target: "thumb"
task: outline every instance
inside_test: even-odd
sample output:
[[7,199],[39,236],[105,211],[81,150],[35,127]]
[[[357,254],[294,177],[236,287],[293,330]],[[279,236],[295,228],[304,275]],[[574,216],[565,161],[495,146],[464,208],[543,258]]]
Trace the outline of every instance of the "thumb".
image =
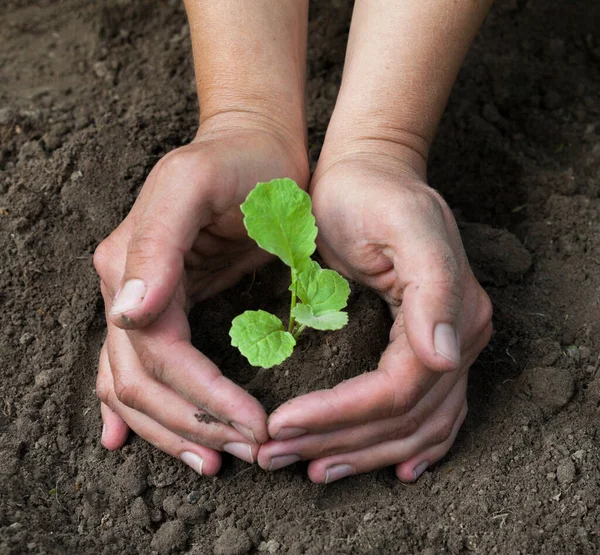
[[402,309],[405,332],[409,343],[414,353],[424,365],[431,369],[441,371],[453,371],[461,366],[461,348],[460,325],[463,297],[463,290],[460,267],[447,239],[442,236],[428,239],[424,245],[416,242],[411,245],[409,256],[403,257],[404,275],[408,278],[403,294]]
[[139,230],[129,243],[125,269],[121,284],[109,313],[110,321],[122,329],[131,329],[146,326],[155,320],[168,306],[178,287],[183,271],[183,253],[160,227],[151,230],[146,228]]
[[136,216],[133,233],[128,244],[124,271],[119,289],[109,313],[109,318],[114,325],[124,329],[133,329],[143,327],[155,321],[168,306],[180,285],[184,270],[184,256],[191,248],[208,215],[206,199],[206,188],[202,186],[202,169],[188,156],[169,156],[158,164],[148,178],[149,192],[144,198],[144,209]]

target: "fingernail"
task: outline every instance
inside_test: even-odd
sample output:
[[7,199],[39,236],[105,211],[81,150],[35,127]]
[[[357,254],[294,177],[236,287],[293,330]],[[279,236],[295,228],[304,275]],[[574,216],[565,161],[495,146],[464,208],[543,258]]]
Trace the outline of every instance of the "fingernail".
[[274,471],[292,464],[299,461],[300,457],[296,455],[291,454],[287,455],[276,456],[272,457],[269,467],[269,471]]
[[253,431],[248,428],[244,426],[234,422],[230,422],[230,425],[236,429],[239,432],[247,439],[253,442],[254,443],[256,443],[255,435],[254,435]]
[[436,352],[447,359],[456,364],[460,363],[460,350],[456,333],[453,327],[447,323],[439,323],[435,326],[434,333],[434,347]]
[[297,437],[306,433],[308,430],[303,428],[293,427],[283,427],[275,437],[276,440],[285,440]]
[[327,484],[340,479],[355,474],[354,469],[350,465],[344,464],[338,464],[327,468],[326,471],[325,484]]
[[180,459],[186,464],[199,474],[203,475],[202,469],[204,461],[201,457],[194,453],[190,452],[184,452],[180,455]]
[[102,428],[101,437],[101,441],[103,441],[105,436],[106,430],[106,424],[103,424]]
[[147,288],[145,282],[140,279],[129,279],[124,285],[119,292],[114,302],[110,312],[113,315],[117,315],[137,307],[141,304],[145,296]]
[[252,464],[254,463],[254,455],[253,457],[251,446],[245,443],[237,442],[231,442],[223,445],[223,450],[239,458]]
[[418,479],[428,467],[429,466],[429,462],[428,461],[424,461],[417,465],[413,471],[414,475],[414,481],[418,480]]

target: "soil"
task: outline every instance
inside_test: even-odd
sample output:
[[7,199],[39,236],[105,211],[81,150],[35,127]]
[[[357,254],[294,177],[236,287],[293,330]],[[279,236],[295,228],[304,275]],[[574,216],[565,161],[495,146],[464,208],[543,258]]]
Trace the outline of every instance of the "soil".
[[[0,553],[177,553],[230,555],[260,552],[297,554],[456,553],[596,553],[600,551],[600,86],[600,4],[583,0],[498,0],[465,63],[443,119],[430,164],[430,179],[455,209],[471,260],[495,306],[495,336],[472,369],[469,416],[450,454],[412,486],[402,485],[388,469],[321,487],[309,482],[302,463],[271,474],[227,457],[217,478],[202,478],[134,436],[120,452],[105,452],[99,441],[101,423],[94,388],[96,362],[104,331],[101,297],[91,259],[94,248],[124,217],[151,167],[163,154],[193,138],[197,117],[188,28],[179,0],[41,0],[3,0],[0,13],[0,358],[3,367],[0,385]],[[289,397],[373,368],[386,342],[389,321],[382,303],[371,293],[354,286],[348,328],[332,334],[307,335],[294,360],[268,375],[247,366],[227,343],[227,326],[232,316],[257,303],[284,278],[276,265],[198,308],[192,315],[195,343],[271,409]],[[348,1],[312,2],[309,52],[308,115],[312,161],[317,157],[340,81],[351,7]],[[281,309],[283,297],[275,297],[268,309]]]

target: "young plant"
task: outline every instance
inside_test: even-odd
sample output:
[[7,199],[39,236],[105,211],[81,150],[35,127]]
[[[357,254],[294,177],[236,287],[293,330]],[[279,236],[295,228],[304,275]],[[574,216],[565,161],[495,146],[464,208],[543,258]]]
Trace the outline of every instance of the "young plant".
[[317,228],[311,210],[311,197],[291,179],[285,178],[257,184],[241,206],[248,235],[263,249],[279,257],[291,269],[291,292],[290,313],[287,331],[279,318],[263,310],[245,312],[234,319],[229,333],[233,346],[237,347],[252,365],[267,368],[280,364],[291,355],[298,338],[306,327],[322,330],[335,330],[344,327],[348,320],[347,313],[341,311],[346,306],[350,291],[348,282],[336,271],[321,268],[318,263],[310,258],[316,249]]

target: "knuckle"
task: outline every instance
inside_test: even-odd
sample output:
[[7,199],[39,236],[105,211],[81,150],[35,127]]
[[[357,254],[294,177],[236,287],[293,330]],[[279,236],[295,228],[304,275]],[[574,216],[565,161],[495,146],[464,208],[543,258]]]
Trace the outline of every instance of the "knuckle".
[[143,273],[156,271],[157,263],[164,267],[167,263],[169,271],[182,271],[183,267],[184,253],[178,242],[179,238],[168,222],[155,217],[142,224],[128,246],[127,253],[127,263],[128,270]]
[[144,371],[155,379],[160,382],[164,382],[163,366],[160,361],[159,354],[155,348],[153,348],[151,341],[136,341],[134,346],[140,364]]
[[418,397],[412,393],[411,388],[400,388],[397,382],[385,366],[380,366],[378,370],[381,376],[384,381],[383,386],[387,394],[383,406],[385,408],[386,416],[389,418],[401,415],[406,415],[415,406]]
[[98,379],[97,381],[95,390],[96,396],[102,403],[108,404],[109,400],[110,392],[110,388],[107,383],[103,380]]
[[329,408],[332,421],[338,421],[343,420],[346,413],[344,406],[343,396],[340,392],[340,388],[344,382],[335,386],[331,389],[321,393],[321,399]]
[[111,258],[111,253],[112,249],[111,245],[110,238],[107,238],[100,243],[96,248],[94,252],[93,259],[94,268],[99,276],[104,279],[106,274],[107,268]]
[[[128,262],[131,262],[132,258],[136,263],[143,263],[147,261],[151,261],[156,258],[156,254],[164,250],[164,241],[160,235],[152,235],[148,233],[148,230],[144,229],[134,237],[128,247]],[[165,227],[165,223],[158,223],[159,228],[154,227],[153,232],[155,233],[162,230],[160,228]],[[164,230],[166,235],[168,236],[169,230]]]
[[400,428],[403,435],[402,437],[407,437],[412,435],[417,432],[420,427],[421,423],[417,417],[410,412],[404,416],[403,419],[401,428]]
[[387,441],[392,441],[406,438],[412,436],[417,431],[420,426],[420,423],[415,416],[410,413],[405,415],[395,423],[394,427],[387,432],[384,439]]
[[135,410],[139,410],[140,390],[137,384],[125,382],[121,380],[116,380],[114,386],[116,398],[124,405]]
[[480,287],[480,303],[481,307],[480,310],[481,318],[484,328],[491,322],[493,315],[493,306],[491,301],[487,293]]
[[430,213],[433,210],[440,212],[445,202],[442,196],[434,189],[428,185],[420,181],[414,188],[404,188],[403,203],[409,202],[412,208],[416,208],[426,213]]
[[318,459],[334,455],[340,452],[341,450],[340,446],[337,446],[333,444],[329,444],[328,442],[323,442],[314,447],[314,449],[311,454],[311,458]]
[[462,298],[463,294],[460,276],[460,269],[456,258],[451,250],[449,245],[445,245],[437,249],[433,254],[433,265],[435,268],[434,276],[435,283],[439,288],[450,295]]
[[166,182],[173,186],[188,187],[190,179],[196,182],[201,179],[203,184],[212,184],[219,180],[216,179],[218,169],[216,164],[210,156],[200,156],[196,145],[192,144],[175,150],[165,155],[156,165],[157,178],[161,181]]
[[135,347],[136,353],[141,366],[145,370],[152,373],[154,376],[155,372],[156,364],[153,354],[152,350],[145,345],[138,342]]
[[161,177],[168,177],[186,170],[189,166],[189,156],[186,156],[184,149],[177,149],[168,153],[159,160],[156,165],[156,170],[160,178]]
[[444,443],[449,440],[452,434],[453,428],[453,423],[448,417],[443,417],[438,420],[435,424],[433,430],[432,439],[435,444],[439,444]]

